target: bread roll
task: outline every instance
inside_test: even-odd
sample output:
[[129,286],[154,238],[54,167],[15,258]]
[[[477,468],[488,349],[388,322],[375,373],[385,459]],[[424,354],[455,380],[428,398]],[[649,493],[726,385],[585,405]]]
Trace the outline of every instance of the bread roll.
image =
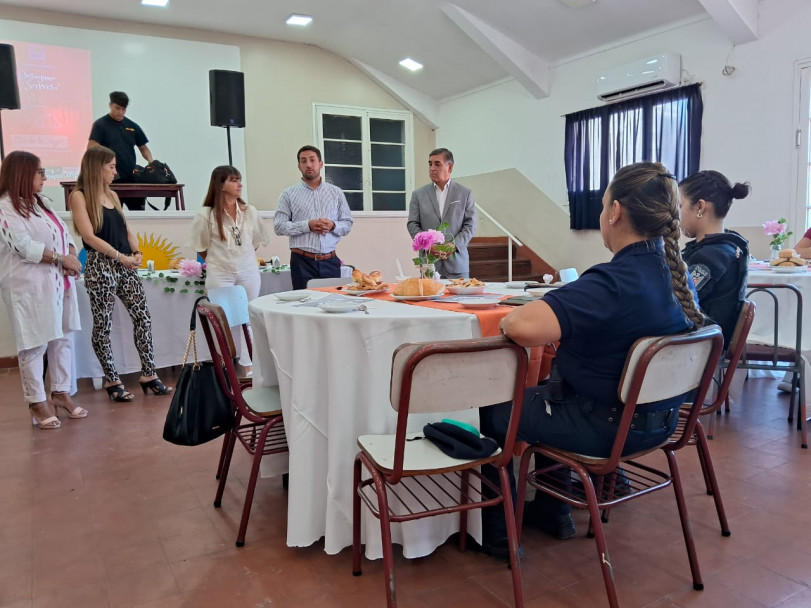
[[797,255],[794,249],[783,249],[779,251],[779,257],[782,258],[791,259],[789,258],[797,257]]
[[[443,291],[445,285],[432,279],[409,278],[399,283],[394,291],[394,295],[403,296],[437,295]],[[422,284],[422,292],[420,289],[420,284]]]

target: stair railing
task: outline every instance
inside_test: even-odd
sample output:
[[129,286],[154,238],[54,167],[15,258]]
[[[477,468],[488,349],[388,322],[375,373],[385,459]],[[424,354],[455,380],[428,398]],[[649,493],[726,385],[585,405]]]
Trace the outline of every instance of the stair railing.
[[508,281],[512,281],[513,262],[512,255],[512,247],[511,242],[516,244],[518,247],[522,247],[523,243],[518,239],[490,214],[475,202],[475,208],[499,229],[508,239]]

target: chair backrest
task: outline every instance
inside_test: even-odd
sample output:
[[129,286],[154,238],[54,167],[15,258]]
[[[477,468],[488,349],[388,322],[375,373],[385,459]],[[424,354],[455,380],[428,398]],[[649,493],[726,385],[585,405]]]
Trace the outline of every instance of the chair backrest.
[[226,321],[226,327],[232,327],[241,326],[248,349],[249,356],[252,356],[252,340],[249,328],[250,324],[248,306],[248,299],[247,294],[243,286],[239,285],[208,289],[206,294],[210,301],[220,307],[224,313]]
[[307,283],[307,288],[330,287],[344,285],[352,281],[346,277],[335,277],[333,278],[318,278],[310,279]]
[[754,319],[756,308],[755,303],[749,300],[744,300],[729,344],[726,353],[726,358],[722,366],[726,368],[719,389],[713,402],[703,408],[700,415],[704,415],[716,412],[726,400],[733,377],[741,358]]
[[249,413],[249,409],[242,398],[240,382],[237,375],[234,363],[236,351],[226,316],[222,307],[209,301],[200,301],[197,306],[198,317],[208,345],[220,387],[235,407],[242,415],[251,419],[256,418]]
[[239,285],[208,289],[206,294],[210,301],[222,308],[228,321],[228,325],[232,327],[245,324],[249,324],[248,303],[248,299],[247,294],[243,286]]
[[713,376],[723,351],[723,336],[717,324],[691,332],[669,336],[640,338],[631,346],[618,388],[619,399],[624,403],[623,413],[618,426],[618,431],[607,466],[606,473],[613,469],[621,456],[630,426],[637,406],[672,398],[694,391],[696,407],[692,408],[685,425],[687,435],[691,437],[700,408],[712,383]]
[[[781,340],[780,331],[781,326],[780,321],[781,315],[789,316],[793,305],[796,314],[794,323],[784,322],[783,327],[787,327],[793,325],[794,329],[793,339],[794,343],[793,349],[799,354],[802,350],[803,300],[801,290],[793,284],[763,284],[747,284],[747,299],[760,295],[766,300],[762,302],[764,309],[761,313],[765,315],[769,304],[773,307],[772,322],[772,337],[766,341],[758,339],[759,343],[765,343],[771,346],[775,354],[775,365],[777,349],[786,345],[788,341],[784,339]],[[747,367],[751,365],[744,362],[740,367]],[[745,350],[742,358],[746,360]]]
[[526,349],[502,336],[440,342],[408,343],[399,346],[393,356],[390,395],[391,405],[398,412],[397,435],[395,450],[395,467],[401,469],[408,413],[436,413],[478,408],[506,401],[514,401],[511,420],[504,448],[505,459],[511,457],[521,409],[528,368],[528,357]]

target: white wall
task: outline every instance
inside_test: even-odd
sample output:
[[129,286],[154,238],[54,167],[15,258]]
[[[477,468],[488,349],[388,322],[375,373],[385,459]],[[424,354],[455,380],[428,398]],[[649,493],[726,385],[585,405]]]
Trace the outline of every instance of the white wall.
[[[664,51],[681,53],[684,73],[692,82],[703,82],[704,111],[701,167],[719,170],[735,181],[750,181],[753,188],[750,198],[735,203],[727,220],[730,226],[756,226],[768,219],[791,216],[793,172],[797,162],[794,147],[794,102],[799,93],[794,87],[794,61],[811,56],[809,29],[811,22],[811,4],[805,0],[770,0],[760,3],[760,39],[734,49],[709,18],[634,41],[553,68],[551,96],[537,101],[513,81],[442,103],[436,144],[453,149],[458,177],[515,167],[561,207],[567,204],[563,158],[565,114],[597,105],[595,81],[599,70]],[[720,74],[724,64],[736,65],[737,71],[730,78]],[[792,225],[795,233],[801,233],[805,227]],[[758,251],[761,243],[753,243],[753,250]]]
[[[52,25],[0,20],[0,40],[28,42],[85,49],[90,52],[92,90],[85,93],[92,98],[94,120],[109,112],[109,92],[119,90],[127,92],[131,100],[127,115],[142,127],[150,141],[148,145],[154,158],[167,162],[184,186],[186,205],[199,206],[205,194],[211,169],[218,164],[226,164],[228,160],[225,129],[210,126],[208,71],[212,69],[240,70],[240,52],[238,46]],[[233,158],[237,166],[245,166],[245,151],[242,129],[233,129],[232,134]],[[58,182],[47,182],[44,193],[60,205],[63,198]],[[146,161],[137,154],[137,164],[145,165]],[[74,163],[78,168],[81,158],[80,150]],[[90,134],[91,124],[86,124],[86,136]]]

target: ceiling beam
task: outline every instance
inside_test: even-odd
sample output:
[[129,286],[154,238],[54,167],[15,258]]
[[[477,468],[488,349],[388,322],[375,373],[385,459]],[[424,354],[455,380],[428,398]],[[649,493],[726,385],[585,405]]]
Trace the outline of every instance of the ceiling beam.
[[758,13],[757,8],[758,0],[699,0],[706,10],[722,31],[730,40],[733,44],[738,45],[758,40]]
[[437,129],[439,120],[439,103],[434,99],[366,64],[355,59],[350,59],[351,63],[373,80],[382,88],[415,114],[432,129]]
[[550,70],[547,62],[484,21],[452,3],[441,5],[441,10],[466,34],[530,93],[537,99],[549,96]]

